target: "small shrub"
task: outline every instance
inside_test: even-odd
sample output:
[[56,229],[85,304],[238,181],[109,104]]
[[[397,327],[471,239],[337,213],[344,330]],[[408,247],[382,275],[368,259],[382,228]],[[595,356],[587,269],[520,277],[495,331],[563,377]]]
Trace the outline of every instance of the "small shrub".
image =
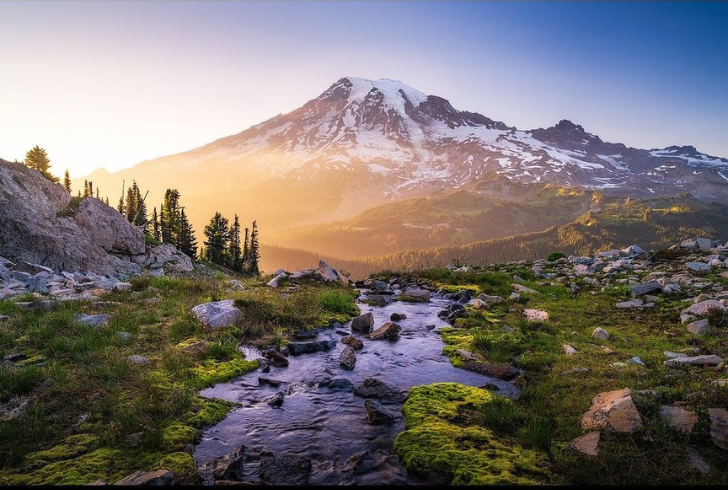
[[556,251],[558,252],[553,252],[548,255],[547,257],[547,261],[552,262],[557,260],[561,258],[565,258],[565,255],[561,252]]

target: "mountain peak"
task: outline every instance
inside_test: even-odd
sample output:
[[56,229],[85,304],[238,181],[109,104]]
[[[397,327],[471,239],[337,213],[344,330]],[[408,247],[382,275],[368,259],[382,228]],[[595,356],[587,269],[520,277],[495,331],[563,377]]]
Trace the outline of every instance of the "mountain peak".
[[410,102],[415,108],[427,100],[427,95],[398,80],[386,79],[380,79],[376,80],[359,77],[348,76],[340,79],[325,92],[324,96],[335,93],[337,89],[342,88],[347,89],[349,102],[353,102],[362,103],[369,95],[374,96],[380,93],[392,105],[396,107],[400,106],[404,107],[405,100]]
[[585,132],[582,126],[574,123],[567,119],[562,119],[552,128],[564,132],[574,132],[583,133]]

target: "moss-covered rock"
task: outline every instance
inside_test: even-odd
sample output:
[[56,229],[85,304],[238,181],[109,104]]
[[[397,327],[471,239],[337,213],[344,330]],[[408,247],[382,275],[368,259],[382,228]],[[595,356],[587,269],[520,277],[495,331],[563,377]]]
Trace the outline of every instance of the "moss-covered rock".
[[437,384],[412,388],[402,410],[406,420],[406,429],[396,437],[394,449],[410,473],[425,479],[433,472],[449,479],[452,485],[535,484],[547,484],[551,482],[548,458],[543,454],[536,451],[522,448],[513,441],[502,442],[487,428],[469,422],[468,412],[474,412],[478,406],[492,401],[492,396],[487,390],[451,383],[435,383]]

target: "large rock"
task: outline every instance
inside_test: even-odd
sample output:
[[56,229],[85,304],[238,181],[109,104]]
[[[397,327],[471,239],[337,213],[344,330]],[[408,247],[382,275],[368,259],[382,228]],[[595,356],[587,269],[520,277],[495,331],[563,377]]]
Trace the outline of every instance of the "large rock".
[[386,340],[395,341],[400,339],[399,333],[401,329],[400,325],[392,322],[387,322],[379,328],[373,331],[369,335],[369,340]]
[[681,311],[680,317],[683,324],[691,322],[697,318],[707,316],[713,311],[724,312],[728,311],[728,310],[719,300],[706,300],[692,305],[689,307]]
[[208,476],[206,483],[210,485],[214,484],[214,480],[243,481],[244,472],[245,446],[239,444],[232,452],[218,457],[207,463],[200,468],[203,477],[207,475],[214,477],[211,482]]
[[351,330],[361,332],[367,333],[371,331],[374,324],[373,312],[369,312],[353,318],[351,324]]
[[406,397],[406,393],[402,393],[396,388],[386,383],[375,378],[366,378],[362,384],[355,387],[354,394],[366,398],[388,399],[394,402],[403,402]]
[[219,328],[235,324],[242,316],[242,312],[234,306],[234,300],[223,300],[213,302],[203,303],[192,308],[191,313],[198,318],[205,327],[210,328]]
[[43,265],[57,272],[83,270],[112,275],[120,273],[131,274],[140,272],[140,267],[130,260],[145,254],[145,243],[142,228],[132,226],[118,211],[94,198],[83,199],[77,209],[67,209],[72,198],[62,185],[53,183],[37,172],[20,163],[11,163],[0,159],[0,245],[0,254],[10,260]]
[[327,281],[337,281],[348,285],[350,281],[349,279],[338,271],[329,266],[322,258],[319,262],[319,265],[315,272],[317,273],[322,280]]
[[527,321],[532,322],[543,322],[549,319],[549,315],[547,311],[532,309],[524,309],[523,313]]
[[600,393],[593,398],[591,402],[592,406],[582,417],[581,422],[581,426],[583,430],[600,429],[608,429],[617,432],[635,433],[642,425],[641,417],[632,399],[631,391],[628,387],[624,389]]
[[633,296],[638,296],[662,291],[662,286],[655,280],[639,284],[631,287],[631,292]]

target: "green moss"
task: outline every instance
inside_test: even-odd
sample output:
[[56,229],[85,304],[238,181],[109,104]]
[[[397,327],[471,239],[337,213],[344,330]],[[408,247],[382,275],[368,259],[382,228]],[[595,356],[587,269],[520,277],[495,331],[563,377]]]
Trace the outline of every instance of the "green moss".
[[175,484],[183,484],[196,483],[199,479],[199,474],[197,470],[197,466],[192,456],[184,452],[176,452],[162,457],[157,464],[157,468],[172,471],[174,475]]
[[408,470],[421,478],[425,478],[433,471],[451,480],[451,485],[536,484],[546,484],[552,481],[547,457],[542,453],[520,447],[514,440],[500,441],[489,429],[474,424],[468,415],[478,406],[491,401],[493,397],[485,390],[452,383],[438,383],[411,389],[402,410],[406,420],[406,428],[395,440],[394,449]]
[[58,217],[74,217],[77,213],[81,203],[85,198],[83,197],[73,196],[68,205],[64,210],[60,211],[55,215]]
[[456,354],[457,350],[463,349],[467,350],[471,349],[473,338],[472,334],[467,330],[457,329],[450,327],[443,327],[439,332],[443,341],[447,344],[443,349],[442,354],[450,358],[451,364],[455,367],[461,367],[464,365],[464,361],[462,357]]
[[30,463],[36,463],[47,462],[70,459],[90,451],[98,446],[98,437],[91,434],[78,434],[66,438],[63,444],[60,444],[48,450],[43,451],[39,451],[28,456],[25,460]]
[[165,428],[162,433],[162,448],[167,451],[179,451],[184,449],[188,444],[196,439],[200,430],[178,422],[175,422]]
[[232,408],[239,404],[220,399],[209,399],[198,396],[195,401],[195,406],[192,411],[188,412],[183,418],[186,423],[198,429],[217,423],[224,419]]
[[196,387],[201,389],[246,374],[255,370],[258,366],[257,360],[250,361],[243,359],[235,359],[227,361],[218,361],[214,359],[208,359],[201,362],[201,364],[191,370],[193,374],[194,378],[192,382]]

